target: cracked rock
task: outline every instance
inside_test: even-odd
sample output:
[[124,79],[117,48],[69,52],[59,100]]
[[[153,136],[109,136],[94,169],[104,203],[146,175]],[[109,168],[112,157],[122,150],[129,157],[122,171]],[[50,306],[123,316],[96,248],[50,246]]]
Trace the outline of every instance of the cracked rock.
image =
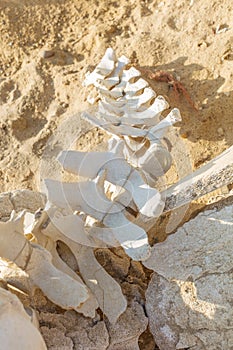
[[10,217],[12,210],[19,212],[23,210],[27,210],[31,212],[36,212],[39,208],[43,208],[45,204],[46,200],[45,195],[41,193],[31,191],[31,190],[24,189],[22,190],[17,190],[10,192],[1,193],[0,196],[0,220],[5,221]]
[[233,297],[233,262],[232,258],[233,248],[232,236],[233,232],[233,206],[231,205],[218,210],[205,211],[179,229],[164,242],[154,245],[151,257],[143,265],[155,271],[146,294],[146,309],[148,314],[150,329],[160,350],[171,350],[192,348],[192,350],[202,350],[233,349],[233,311],[232,307]]
[[40,313],[41,332],[45,340],[48,349],[53,350],[57,349],[62,350],[81,350],[85,349],[92,350],[107,350],[109,343],[109,336],[104,322],[98,319],[94,320],[85,317],[73,311],[67,311],[63,314]]
[[132,302],[131,306],[129,306],[125,312],[120,316],[116,324],[108,327],[110,339],[110,344],[107,350],[139,350],[138,341],[140,335],[145,331],[147,327],[148,321],[147,317],[145,315],[143,308],[140,304],[136,302]]

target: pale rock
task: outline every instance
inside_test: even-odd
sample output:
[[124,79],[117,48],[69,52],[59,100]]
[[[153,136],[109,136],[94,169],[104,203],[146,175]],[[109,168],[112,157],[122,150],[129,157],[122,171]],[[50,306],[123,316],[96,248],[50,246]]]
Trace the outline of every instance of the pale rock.
[[107,350],[139,350],[138,340],[140,335],[147,329],[148,320],[141,305],[135,301],[134,301],[120,317],[117,322],[114,326],[110,325],[108,328],[110,339],[110,344]]
[[25,189],[21,190],[17,190],[10,192],[1,193],[0,196],[0,219],[4,219],[4,220],[10,217],[12,211],[14,210],[17,212],[19,212],[23,210],[27,210],[31,212],[34,212],[40,208],[43,208],[45,204],[46,200],[46,198],[44,194]]
[[148,314],[150,329],[160,350],[169,350],[191,348],[195,350],[202,350],[231,349],[233,345],[233,313],[232,306],[233,286],[232,263],[233,245],[232,241],[233,227],[233,206],[229,205],[219,210],[205,211],[179,229],[176,233],[168,237],[167,240],[154,246],[150,258],[143,264],[148,268],[155,271],[146,293],[146,309]]

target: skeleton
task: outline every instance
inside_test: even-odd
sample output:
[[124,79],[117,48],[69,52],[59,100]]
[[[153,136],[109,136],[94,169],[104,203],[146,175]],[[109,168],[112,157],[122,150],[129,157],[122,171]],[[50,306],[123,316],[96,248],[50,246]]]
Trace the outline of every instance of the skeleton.
[[[150,255],[150,248],[146,232],[146,225],[149,220],[158,218],[164,211],[173,209],[213,189],[213,185],[189,197],[192,176],[168,190],[168,196],[165,202],[163,195],[154,188],[159,176],[163,175],[171,166],[171,157],[163,138],[168,127],[181,120],[178,109],[174,109],[162,120],[161,112],[169,106],[164,98],[156,95],[143,79],[139,78],[140,74],[135,68],[124,69],[129,61],[123,56],[117,59],[112,49],[108,49],[104,57],[94,71],[86,76],[85,85],[95,85],[95,94],[88,101],[99,104],[94,114],[84,113],[83,118],[105,130],[113,136],[109,144],[109,150],[105,152],[62,151],[58,158],[64,169],[81,177],[82,181],[75,183],[66,183],[49,179],[45,181],[48,200],[44,210],[34,213],[22,212],[18,215],[13,214],[8,222],[0,222],[0,254],[2,261],[1,278],[9,283],[13,280],[16,287],[31,293],[36,288],[40,288],[51,301],[65,309],[72,309],[89,317],[95,317],[98,306],[113,325],[126,309],[127,303],[117,282],[104,270],[95,257],[94,250],[98,247],[108,248],[121,246],[129,257],[135,260],[146,261]],[[200,183],[201,179],[210,176],[213,182],[218,173],[229,174],[217,186],[232,182],[232,147],[215,161],[208,166],[194,175],[194,184]],[[57,250],[58,241],[68,246],[76,262],[79,275],[62,259]],[[14,262],[20,270],[13,276],[15,269],[9,268],[4,259]]]

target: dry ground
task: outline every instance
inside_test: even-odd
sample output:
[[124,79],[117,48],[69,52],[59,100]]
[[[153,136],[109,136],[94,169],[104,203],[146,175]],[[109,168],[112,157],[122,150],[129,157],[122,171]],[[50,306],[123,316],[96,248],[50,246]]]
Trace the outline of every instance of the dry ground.
[[[232,0],[191,0],[143,0],[122,0],[116,1],[98,0],[0,0],[0,192],[23,188],[38,190],[38,176],[40,161],[47,141],[61,123],[72,115],[87,108],[85,100],[85,90],[81,85],[88,67],[96,65],[108,46],[114,48],[119,56],[123,54],[130,58],[133,65],[142,68],[143,73],[157,93],[165,95],[172,107],[179,107],[183,119],[177,129],[188,153],[194,170],[233,144],[233,15]],[[179,79],[190,95],[198,110],[194,109],[183,95],[178,96],[167,83],[151,80],[145,70],[153,72],[161,70],[171,73]],[[89,148],[102,140],[103,134],[97,131],[81,142],[88,142]],[[170,171],[167,178],[168,183],[173,183],[176,179]],[[51,57],[45,57],[45,50],[51,50]],[[203,199],[204,204],[209,199]]]

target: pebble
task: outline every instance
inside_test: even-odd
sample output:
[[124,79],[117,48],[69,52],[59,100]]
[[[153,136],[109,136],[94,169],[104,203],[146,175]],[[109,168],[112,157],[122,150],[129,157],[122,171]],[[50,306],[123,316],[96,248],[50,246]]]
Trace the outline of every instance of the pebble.
[[64,108],[68,108],[69,104],[64,102],[63,104],[62,102],[62,107]]
[[219,127],[217,130],[218,134],[221,136],[225,135],[224,134],[224,132],[223,128]]
[[45,59],[48,58],[49,58],[55,55],[55,52],[52,50],[43,50],[40,52],[40,56]]

